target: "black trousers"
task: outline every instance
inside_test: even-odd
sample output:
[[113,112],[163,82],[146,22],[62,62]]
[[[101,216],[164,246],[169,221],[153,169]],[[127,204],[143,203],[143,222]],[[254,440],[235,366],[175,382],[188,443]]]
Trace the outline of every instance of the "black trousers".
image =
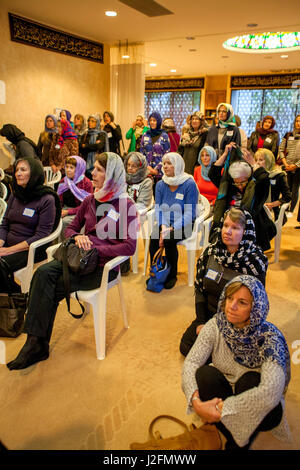
[[[43,265],[37,269],[33,276],[30,287],[27,313],[24,328],[25,333],[45,338],[50,341],[58,304],[65,296],[65,292],[62,271],[62,263],[55,260]],[[99,267],[93,272],[84,276],[80,276],[70,271],[70,292],[74,292],[78,290],[91,290],[99,287],[101,282],[103,271],[103,267]],[[118,273],[111,269],[109,276],[109,281],[115,279]]]
[[[196,370],[196,379],[199,391],[199,396],[202,401],[207,401],[217,397],[223,400],[233,395],[237,395],[246,391],[259,385],[260,381],[260,374],[254,371],[250,371],[241,376],[235,385],[235,392],[234,394],[231,386],[223,374],[219,370],[212,366],[205,365]],[[281,404],[280,402],[274,409],[269,412],[254,432],[249,439],[249,443],[243,447],[238,446],[234,440],[231,433],[221,422],[215,423],[216,426],[222,434],[226,437],[227,441],[225,447],[226,450],[248,450],[258,433],[262,431],[268,431],[279,425],[283,412]]]
[[299,189],[300,183],[300,167],[293,172],[287,172],[287,178],[291,193],[292,197],[290,205],[290,210],[292,213],[297,204],[298,200]]
[[[169,238],[164,239],[164,244],[166,257],[171,269],[167,279],[168,280],[176,278],[177,274],[178,258],[178,254],[177,243],[180,241],[190,237],[192,233],[193,227],[192,223],[181,230],[171,230]],[[159,248],[159,238],[161,231],[161,227],[155,226],[152,235],[151,233],[150,245],[149,249],[151,264],[155,254]]]

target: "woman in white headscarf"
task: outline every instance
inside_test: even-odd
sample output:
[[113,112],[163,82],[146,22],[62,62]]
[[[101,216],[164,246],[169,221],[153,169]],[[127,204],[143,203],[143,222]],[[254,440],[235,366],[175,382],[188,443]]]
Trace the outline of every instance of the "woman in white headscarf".
[[[98,288],[101,282],[104,264],[118,255],[132,256],[136,248],[136,239],[137,219],[134,204],[127,195],[124,165],[120,157],[114,153],[108,152],[96,156],[94,167],[92,174],[95,192],[84,199],[73,221],[66,229],[65,236],[74,238],[77,247],[85,249],[96,248],[99,254],[97,267],[92,273],[81,276],[70,271],[70,292],[81,290],[89,290]],[[62,273],[62,263],[54,259],[36,270],[31,282],[24,332],[28,335],[25,343],[15,360],[10,362],[6,365],[10,370],[23,369],[37,362],[47,359],[49,355],[49,344],[58,305],[65,296],[65,291]],[[110,270],[109,281],[115,279],[118,273],[118,268]],[[84,226],[84,234],[79,233]]]
[[177,243],[182,240],[191,236],[195,219],[197,215],[197,206],[199,195],[198,189],[193,177],[184,171],[185,167],[183,158],[177,153],[166,153],[162,160],[163,168],[163,175],[162,180],[157,183],[155,194],[155,213],[156,223],[153,231],[151,235],[150,248],[151,263],[156,252],[160,247],[164,246],[167,260],[170,266],[170,272],[163,288],[169,289],[173,288],[177,280],[177,266],[178,258]]

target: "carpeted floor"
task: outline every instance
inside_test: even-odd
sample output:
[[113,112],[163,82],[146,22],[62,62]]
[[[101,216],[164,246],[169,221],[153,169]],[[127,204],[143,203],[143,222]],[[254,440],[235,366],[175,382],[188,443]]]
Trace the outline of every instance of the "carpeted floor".
[[[174,289],[157,294],[145,291],[145,278],[142,274],[143,249],[140,250],[139,274],[131,274],[123,278],[130,329],[126,330],[122,326],[117,289],[109,290],[107,306],[107,355],[104,361],[96,360],[92,314],[76,321],[69,315],[64,301],[59,308],[52,339],[49,359],[22,371],[9,371],[5,365],[0,365],[0,440],[11,450],[128,450],[132,441],[144,442],[148,439],[148,427],[151,420],[159,414],[171,414],[189,423],[198,419],[193,415],[186,415],[186,401],[181,389],[181,371],[183,359],[178,350],[180,337],[194,316],[193,288],[187,286],[187,267],[185,250],[180,246],[180,271],[177,285]],[[280,262],[273,264],[273,250],[267,253],[270,261],[267,278],[267,287],[271,308],[269,319],[279,327],[286,336],[292,357],[292,378],[286,400],[286,412],[294,440],[290,445],[277,440],[269,433],[261,433],[253,445],[253,449],[300,449],[300,239],[300,231],[293,229],[297,224],[295,216],[283,228]],[[24,342],[25,334],[15,339],[4,339],[7,362],[13,359]],[[158,427],[164,437],[181,432],[176,424],[162,422]],[[295,342],[299,342],[297,351]]]

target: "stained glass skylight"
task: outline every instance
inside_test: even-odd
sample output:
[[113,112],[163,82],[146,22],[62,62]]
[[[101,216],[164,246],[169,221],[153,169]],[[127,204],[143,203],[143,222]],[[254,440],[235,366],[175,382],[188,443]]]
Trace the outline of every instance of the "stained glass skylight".
[[231,38],[227,40],[223,43],[223,47],[232,51],[257,53],[272,52],[293,51],[299,49],[300,51],[300,32],[263,32],[265,33],[248,34]]

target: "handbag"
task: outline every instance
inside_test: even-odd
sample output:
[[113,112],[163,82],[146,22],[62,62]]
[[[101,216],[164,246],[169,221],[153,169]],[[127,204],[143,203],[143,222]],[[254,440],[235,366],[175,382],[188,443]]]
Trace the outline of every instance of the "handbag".
[[[182,421],[172,416],[166,415],[159,415],[151,421],[148,432],[150,439],[144,443],[133,442],[130,446],[130,450],[212,450],[221,450],[222,446],[222,442],[218,431],[215,425],[207,424],[198,428],[192,423],[189,427]],[[162,437],[159,431],[153,432],[154,424],[161,419],[166,419],[178,423],[185,431],[181,434],[165,438]]]
[[8,294],[0,295],[0,337],[10,337],[15,338],[19,336],[23,330],[26,309],[27,307],[28,293],[13,293],[11,288],[13,281],[13,274],[7,262],[2,257],[0,260],[1,278],[6,281]]
[[152,264],[151,264],[149,273],[150,277],[147,281],[147,290],[159,293],[164,288],[164,284],[168,276],[170,271],[170,267],[167,261],[165,256],[163,256],[164,248],[165,247],[161,247],[155,254],[153,258]]
[[73,272],[79,275],[84,275],[92,273],[98,267],[99,255],[97,248],[93,248],[89,250],[85,250],[77,246],[74,239],[70,238],[61,244],[53,254],[53,258],[63,263],[63,277],[65,292],[65,296],[68,308],[68,312],[75,318],[78,319],[82,317],[85,311],[84,307],[80,302],[76,291],[75,296],[81,308],[82,313],[78,315],[71,312],[70,309],[70,282],[69,269]]

